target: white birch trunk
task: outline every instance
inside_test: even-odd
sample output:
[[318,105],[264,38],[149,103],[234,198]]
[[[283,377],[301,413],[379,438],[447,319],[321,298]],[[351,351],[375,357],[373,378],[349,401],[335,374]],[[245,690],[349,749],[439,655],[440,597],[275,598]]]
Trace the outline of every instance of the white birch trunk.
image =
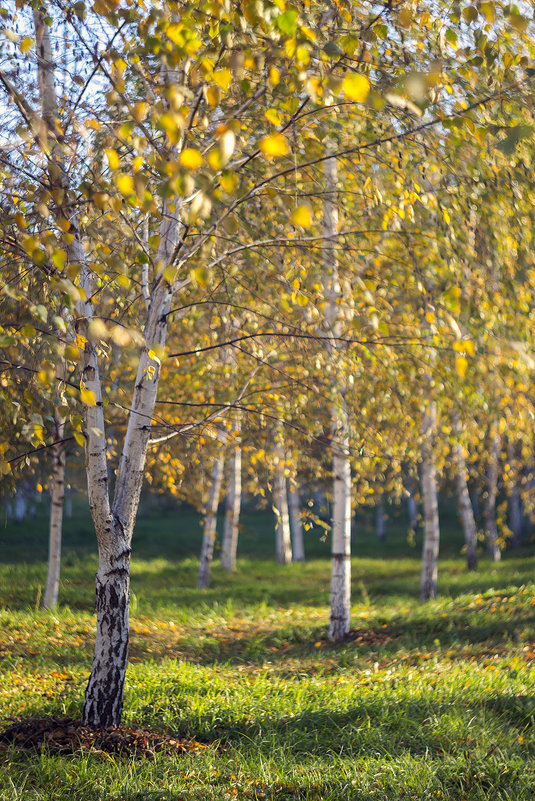
[[[66,459],[65,446],[64,442],[60,442],[52,448],[53,469],[52,474],[51,499],[49,530],[48,567],[47,578],[43,602],[43,608],[48,609],[54,608],[58,602],[61,561],[62,531],[62,526],[65,490],[65,463]],[[56,441],[64,439],[64,421],[56,411],[54,417],[55,425],[54,437]]]
[[216,458],[213,465],[210,480],[210,485],[208,498],[204,510],[203,529],[203,537],[197,586],[200,588],[208,588],[210,581],[210,574],[216,537],[217,525],[217,513],[219,505],[220,495],[224,469],[225,456],[223,451]]
[[349,428],[344,386],[341,379],[341,357],[338,339],[341,333],[340,304],[342,294],[338,271],[338,261],[335,248],[338,229],[337,183],[337,162],[334,156],[324,161],[325,189],[325,199],[323,209],[324,290],[326,301],[326,329],[330,339],[327,346],[338,377],[334,389],[331,411],[331,429],[333,461],[332,563],[331,570],[329,639],[336,640],[343,637],[350,631],[351,537],[351,473],[349,453]]
[[282,439],[282,432],[279,429],[276,439],[273,490],[273,505],[276,521],[276,558],[278,564],[287,564],[292,561],[292,553],[290,531],[289,513],[286,482],[286,478],[284,474],[285,464],[285,460],[284,445]]
[[436,472],[432,447],[432,440],[435,424],[436,409],[433,400],[425,412],[422,429],[423,440],[422,446],[421,475],[424,533],[421,580],[421,598],[425,600],[436,597],[438,588],[438,563],[440,532],[439,528],[438,499]]
[[456,477],[458,504],[465,540],[467,566],[468,570],[475,570],[477,567],[477,534],[476,525],[469,493],[467,479],[467,469],[462,446],[459,440],[460,432],[460,426],[458,415],[454,415],[454,426],[457,439],[454,446],[456,465]]
[[[94,393],[96,404],[83,406],[86,465],[89,503],[98,541],[99,565],[96,580],[97,632],[92,670],[86,690],[81,722],[94,727],[118,726],[120,722],[128,654],[129,614],[129,590],[131,539],[141,490],[144,466],[159,379],[159,365],[148,355],[152,348],[164,347],[172,298],[171,286],[162,270],[154,283],[144,332],[145,342],[140,357],[125,439],[116,481],[114,503],[110,505],[103,405],[96,347],[89,337],[88,330],[92,318],[90,273],[86,261],[76,210],[76,196],[70,188],[61,140],[56,121],[58,115],[54,81],[54,65],[48,28],[40,11],[34,11],[39,85],[44,133],[48,140],[48,171],[51,184],[64,190],[64,201],[56,210],[58,216],[69,220],[71,240],[67,246],[67,261],[81,266],[79,287],[82,291],[76,306],[75,329],[81,344],[81,379],[86,388]],[[172,209],[165,202],[161,213],[160,243],[154,263],[166,266],[171,263],[179,238],[179,203],[174,204]]]
[[487,470],[487,490],[484,513],[488,552],[492,561],[496,562],[501,560],[501,552],[498,540],[498,536],[496,520],[496,505],[499,463],[500,437],[498,426],[494,425],[490,437],[490,445],[489,460]]
[[290,479],[287,481],[288,501],[292,546],[292,557],[293,561],[299,562],[305,560],[303,528],[301,517],[299,491],[295,482]]
[[[231,439],[231,445],[234,449],[230,461],[229,483],[227,493],[221,559],[221,567],[228,572],[234,572],[236,568],[236,561],[239,527],[239,520],[241,505],[241,444],[238,436]],[[234,425],[234,431],[239,435],[241,428],[241,422],[238,417]]]

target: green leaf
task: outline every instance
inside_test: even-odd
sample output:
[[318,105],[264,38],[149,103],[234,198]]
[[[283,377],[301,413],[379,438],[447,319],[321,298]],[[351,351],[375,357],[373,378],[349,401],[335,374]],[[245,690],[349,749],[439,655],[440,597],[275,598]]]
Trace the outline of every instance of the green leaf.
[[274,21],[277,28],[284,34],[290,37],[295,35],[297,26],[298,13],[296,9],[290,8],[283,13],[276,17]]

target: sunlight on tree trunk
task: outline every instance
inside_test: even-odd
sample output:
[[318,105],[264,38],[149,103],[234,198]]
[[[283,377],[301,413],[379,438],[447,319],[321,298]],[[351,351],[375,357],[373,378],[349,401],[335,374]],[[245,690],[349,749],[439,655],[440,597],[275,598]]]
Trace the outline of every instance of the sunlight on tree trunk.
[[238,417],[233,425],[234,436],[230,442],[230,446],[233,450],[230,460],[230,470],[226,501],[225,516],[221,557],[221,568],[232,573],[236,568],[236,561],[241,503],[241,480],[242,460],[241,443],[239,437],[241,429],[241,421]]
[[[53,470],[52,470],[50,499],[51,505],[50,511],[49,534],[48,567],[46,584],[43,602],[43,608],[48,609],[54,608],[58,602],[61,562],[62,526],[65,491],[65,466],[66,458],[64,442],[59,442],[52,449]],[[54,417],[54,437],[56,441],[63,439],[64,433],[64,421],[56,410]]]
[[292,553],[288,503],[285,473],[285,455],[282,429],[280,426],[276,436],[273,490],[273,505],[276,521],[276,555],[277,563],[283,565],[292,561]]
[[[342,638],[350,631],[351,552],[351,472],[349,450],[349,424],[344,387],[339,377],[333,391],[331,410],[331,432],[333,475],[332,557],[330,595],[330,614],[329,639],[334,640]],[[324,291],[326,302],[326,327],[328,339],[327,344],[330,359],[342,375],[339,338],[341,333],[340,306],[342,294],[338,270],[338,259],[336,253],[336,238],[338,234],[337,161],[334,157],[324,161],[325,195],[323,207],[323,223]]]
[[291,534],[292,550],[292,560],[298,562],[305,560],[303,528],[301,517],[299,489],[297,484],[291,479],[287,479],[288,502]]
[[217,525],[217,515],[224,469],[225,455],[223,450],[220,455],[216,457],[211,472],[209,493],[204,512],[203,526],[204,528],[197,587],[201,588],[208,588],[210,581],[210,574],[216,537]]

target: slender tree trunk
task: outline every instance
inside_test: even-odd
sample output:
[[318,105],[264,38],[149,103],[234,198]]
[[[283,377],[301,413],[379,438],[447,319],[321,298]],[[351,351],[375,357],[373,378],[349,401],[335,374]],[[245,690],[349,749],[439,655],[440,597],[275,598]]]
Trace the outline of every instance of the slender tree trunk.
[[518,474],[518,468],[517,461],[515,457],[515,449],[512,442],[508,439],[507,450],[507,457],[511,472],[509,498],[508,502],[509,512],[509,526],[512,533],[511,546],[516,549],[521,545],[524,521],[521,497],[518,488],[516,477]]
[[290,478],[287,483],[290,524],[292,539],[292,555],[293,561],[304,561],[305,557],[303,531],[303,527],[301,519],[300,504],[298,486]]
[[343,408],[342,428],[337,430],[333,443],[334,500],[332,528],[332,563],[330,597],[331,603],[329,638],[334,641],[343,637],[350,631],[351,571],[351,472],[347,443],[349,435],[346,412]]
[[[43,601],[43,608],[48,609],[54,608],[58,602],[61,560],[62,530],[62,525],[65,490],[65,464],[66,460],[65,445],[62,441],[52,447],[52,458],[53,462],[49,532],[48,567],[46,586]],[[63,439],[64,433],[64,421],[56,410],[54,417],[55,424],[54,439],[58,441]]]
[[421,579],[421,598],[425,600],[436,597],[438,588],[438,561],[440,536],[438,506],[438,498],[435,463],[432,448],[432,440],[435,424],[436,409],[433,401],[430,401],[428,410],[425,412],[422,431],[423,437],[422,448],[421,475],[424,528],[423,557]]
[[276,558],[278,564],[287,564],[292,561],[292,554],[288,502],[286,483],[286,478],[284,474],[285,464],[285,460],[284,445],[282,439],[282,432],[279,430],[277,434],[276,443],[276,460],[274,466],[273,497],[273,508],[275,513],[276,523]]
[[241,502],[241,445],[239,441],[239,433],[241,429],[241,422],[238,417],[234,425],[234,431],[237,436],[231,440],[231,445],[234,449],[230,462],[229,484],[227,493],[223,537],[221,557],[221,568],[232,573],[236,567],[236,560]]
[[209,493],[204,512],[204,528],[198,579],[198,588],[208,588],[210,581],[210,574],[216,537],[217,523],[217,513],[219,505],[221,486],[223,477],[225,456],[223,451],[216,457],[212,468]]
[[416,492],[417,490],[416,481],[408,469],[404,468],[403,473],[403,482],[406,493],[408,520],[409,518],[409,532],[414,536],[416,533],[418,525],[418,506],[416,500]]
[[384,501],[382,495],[376,506],[376,536],[379,542],[386,543],[386,529],[385,510]]
[[325,189],[325,199],[323,209],[324,292],[326,301],[326,328],[328,336],[327,346],[330,358],[335,368],[337,379],[333,387],[331,409],[331,430],[333,461],[332,563],[331,570],[329,639],[334,640],[343,638],[350,630],[351,572],[351,473],[349,449],[350,433],[343,377],[341,344],[339,340],[341,333],[341,303],[343,296],[339,275],[336,247],[336,238],[338,234],[337,171],[337,159],[333,157],[324,161]]
[[458,415],[454,415],[454,426],[457,439],[454,447],[456,463],[456,477],[458,504],[465,540],[467,566],[468,570],[475,570],[477,567],[477,536],[476,525],[469,493],[467,479],[467,469],[462,446],[459,440],[460,433],[460,425]]
[[498,536],[496,520],[496,505],[498,478],[500,443],[500,436],[498,426],[494,425],[490,437],[490,445],[489,460],[487,470],[487,492],[485,502],[485,523],[487,538],[487,543],[488,551],[492,561],[496,562],[501,560],[501,552],[498,540]]

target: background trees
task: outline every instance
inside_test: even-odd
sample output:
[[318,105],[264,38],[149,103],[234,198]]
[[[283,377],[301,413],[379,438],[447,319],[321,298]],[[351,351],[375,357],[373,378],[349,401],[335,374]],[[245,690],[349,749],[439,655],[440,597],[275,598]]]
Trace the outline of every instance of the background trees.
[[[280,467],[291,450],[304,451],[325,490],[333,478],[332,638],[342,638],[349,631],[349,552],[353,469],[354,508],[375,490],[403,494],[403,466],[420,464],[427,544],[422,595],[435,595],[438,548],[437,480],[449,478],[448,455],[461,434],[451,424],[457,410],[469,444],[483,414],[492,428],[486,511],[495,557],[494,506],[500,457],[497,437],[505,412],[526,400],[533,280],[530,251],[531,189],[528,178],[530,118],[524,102],[531,81],[532,21],[515,7],[491,3],[444,6],[340,4],[327,10],[314,4],[198,2],[151,5],[100,0],[92,7],[6,5],[4,35],[12,62],[0,71],[7,121],[2,148],[2,412],[10,434],[2,444],[0,471],[7,476],[22,454],[41,446],[54,447],[60,458],[63,440],[72,436],[85,451],[89,501],[99,545],[97,646],[83,716],[93,726],[119,723],[128,643],[128,603],[131,542],[145,470],[161,485],[211,508],[204,559],[209,564],[223,441],[237,477],[248,446],[258,466],[267,452]],[[233,569],[239,492],[234,492],[225,564]],[[196,447],[213,475],[212,495],[195,485],[202,461]],[[39,394],[43,409],[32,408],[18,377],[22,371]],[[278,471],[274,483],[279,506],[285,505],[287,476]],[[246,473],[253,486],[268,482],[248,456]],[[525,427],[507,435],[514,442],[528,435]],[[287,541],[279,560],[290,558]]]

